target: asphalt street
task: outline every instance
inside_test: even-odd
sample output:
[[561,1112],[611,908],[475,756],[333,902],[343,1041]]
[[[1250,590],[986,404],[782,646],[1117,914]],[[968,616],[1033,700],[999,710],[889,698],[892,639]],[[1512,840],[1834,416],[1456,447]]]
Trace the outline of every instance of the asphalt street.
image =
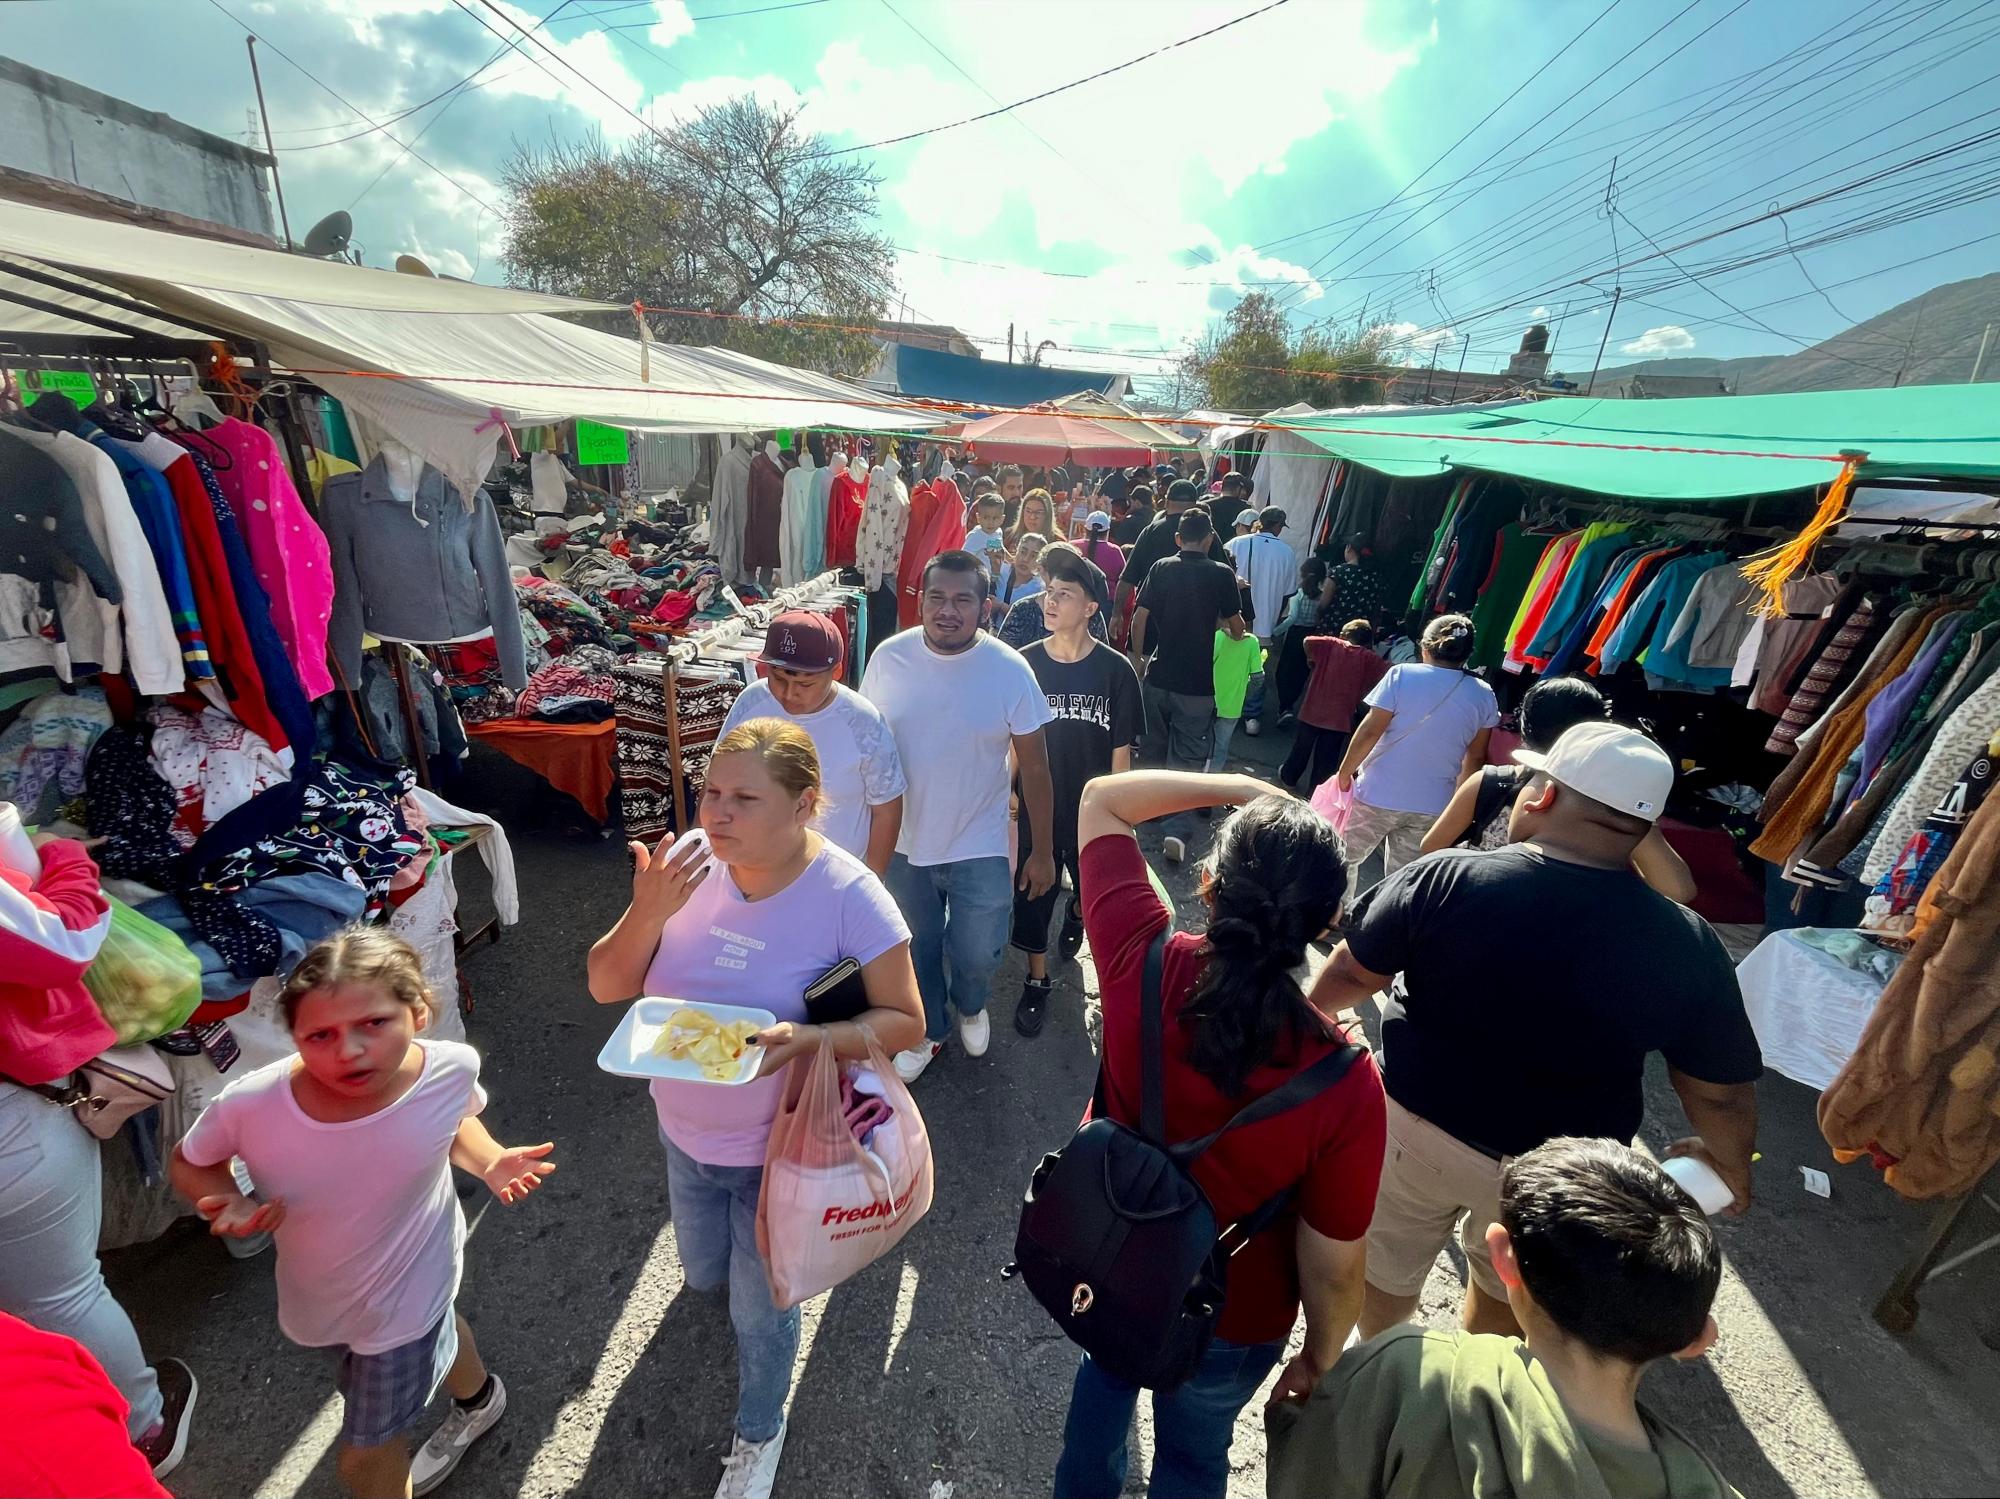
[[[508,1414],[441,1492],[482,1498],[709,1494],[727,1448],[734,1400],[734,1351],[723,1301],[683,1286],[668,1220],[661,1153],[643,1085],[598,1072],[594,1058],[618,1016],[588,999],[583,954],[623,907],[628,867],[620,840],[600,840],[569,805],[510,763],[481,751],[457,798],[504,818],[519,862],[523,921],[464,960],[494,1133],[508,1144],[554,1139],[561,1168],[546,1189],[516,1208],[469,1197],[474,1224],[460,1306],[509,1392]],[[1025,1042],[1010,1027],[1021,968],[1011,958],[994,985],[994,1045],[978,1062],[951,1049],[916,1086],[936,1155],[936,1205],[896,1252],[809,1307],[778,1494],[945,1499],[1047,1493],[1076,1355],[1021,1287],[1002,1281],[1021,1192],[1036,1160],[1074,1128],[1091,1084],[1095,1022],[1094,975],[1083,963],[1061,966],[1047,1031]],[[1995,1335],[1992,1257],[1933,1282],[1914,1333],[1894,1339],[1868,1313],[1931,1215],[1885,1190],[1865,1166],[1835,1167],[1813,1121],[1814,1094],[1775,1076],[1763,1083],[1758,1200],[1751,1214],[1720,1226],[1727,1258],[1719,1347],[1700,1363],[1655,1370],[1643,1392],[1654,1409],[1705,1447],[1749,1499],[1829,1495],[1967,1495],[2000,1492],[2000,1354],[1980,1339]],[[334,1496],[330,1454],[339,1415],[330,1356],[290,1345],[276,1327],[270,1255],[237,1262],[192,1221],[156,1241],[109,1257],[111,1279],[152,1353],[186,1357],[203,1383],[189,1459],[170,1486],[189,1496]],[[1231,1495],[1263,1492],[1263,1441],[1254,1405],[1238,1428]],[[1441,1327],[1457,1316],[1461,1268],[1446,1254],[1426,1287],[1422,1317]],[[1686,1131],[1663,1075],[1653,1076],[1646,1139],[1654,1148]],[[1268,775],[1285,741],[1236,737],[1242,765]],[[485,914],[483,871],[464,860],[462,920]],[[1199,920],[1188,872],[1165,870],[1186,924]],[[1519,1045],[1534,1047],[1538,1017],[1529,995],[1519,1003]],[[1830,1200],[1802,1189],[1801,1164],[1832,1174]],[[1150,1428],[1143,1411],[1136,1428],[1134,1493]],[[1574,933],[1556,940],[1614,940],[1612,933]]]

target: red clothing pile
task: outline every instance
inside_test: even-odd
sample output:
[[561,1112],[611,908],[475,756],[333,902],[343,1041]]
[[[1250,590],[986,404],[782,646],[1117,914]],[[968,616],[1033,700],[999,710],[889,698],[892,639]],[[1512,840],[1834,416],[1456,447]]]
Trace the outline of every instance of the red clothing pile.
[[[1246,1346],[1285,1338],[1297,1317],[1299,1302],[1294,1226],[1298,1215],[1319,1234],[1342,1241],[1363,1239],[1371,1222],[1386,1143],[1386,1112],[1382,1082],[1371,1055],[1358,1060],[1341,1081],[1310,1102],[1276,1117],[1232,1131],[1197,1161],[1192,1173],[1209,1198],[1219,1224],[1230,1225],[1282,1191],[1297,1187],[1295,1204],[1229,1260],[1226,1304],[1216,1336]],[[1170,920],[1133,838],[1114,834],[1094,839],[1081,853],[1079,869],[1086,931],[1098,972],[1102,997],[1104,1085],[1110,1116],[1135,1125],[1141,1112],[1140,1010],[1144,961],[1153,936]],[[1226,1097],[1188,1063],[1186,1034],[1176,1020],[1199,978],[1204,952],[1203,938],[1177,932],[1167,942],[1162,964],[1166,1119],[1169,1142],[1193,1139],[1218,1128],[1249,1104],[1320,1060],[1333,1048],[1323,1041],[1252,1073],[1242,1096]]]

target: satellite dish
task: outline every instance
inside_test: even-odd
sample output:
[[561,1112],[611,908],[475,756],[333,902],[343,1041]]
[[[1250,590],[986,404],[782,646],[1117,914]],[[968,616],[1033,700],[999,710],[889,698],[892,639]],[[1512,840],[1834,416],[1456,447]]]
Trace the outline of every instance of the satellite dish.
[[434,278],[435,274],[425,261],[416,256],[405,253],[397,256],[394,263],[395,270],[401,273]]
[[306,254],[318,257],[340,256],[348,247],[353,231],[353,221],[348,211],[340,210],[328,215],[313,226],[306,235],[303,247]]

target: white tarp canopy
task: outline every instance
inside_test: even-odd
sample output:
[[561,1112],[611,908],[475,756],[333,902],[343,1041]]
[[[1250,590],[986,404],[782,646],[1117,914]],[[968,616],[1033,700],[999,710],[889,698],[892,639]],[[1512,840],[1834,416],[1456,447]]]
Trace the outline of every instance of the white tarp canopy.
[[[722,349],[654,344],[643,360],[640,341],[563,322],[546,314],[618,310],[615,306],[479,284],[382,271],[0,201],[0,261],[32,262],[109,289],[158,311],[148,319],[0,271],[0,286],[150,331],[185,337],[206,336],[178,319],[219,327],[267,343],[275,364],[306,376],[337,397],[369,427],[419,452],[466,488],[485,474],[499,435],[494,414],[514,425],[539,425],[576,416],[632,429],[689,433],[823,426],[856,429],[930,427],[942,421],[830,376],[795,370]],[[0,300],[0,341],[10,331],[104,334],[105,330]]]

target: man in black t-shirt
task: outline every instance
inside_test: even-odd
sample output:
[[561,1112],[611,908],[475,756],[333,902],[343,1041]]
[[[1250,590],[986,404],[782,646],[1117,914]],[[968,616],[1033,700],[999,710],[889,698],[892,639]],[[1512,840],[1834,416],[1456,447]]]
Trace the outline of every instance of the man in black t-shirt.
[[[1179,516],[1176,529],[1179,552],[1152,565],[1144,575],[1132,621],[1131,648],[1133,665],[1142,679],[1148,724],[1148,757],[1197,774],[1205,769],[1212,744],[1215,709],[1213,662],[1217,627],[1230,624],[1233,635],[1243,631],[1236,573],[1229,562],[1212,560],[1213,526],[1206,512],[1190,507]],[[1164,852],[1171,862],[1184,858],[1186,830],[1192,827],[1191,813],[1167,819]],[[1127,571],[1139,560],[1136,551]]]
[[1122,547],[1132,547],[1153,519],[1153,491],[1147,484],[1132,484],[1123,500],[1112,500],[1113,525],[1110,532],[1110,539]]
[[[1157,562],[1172,557],[1178,548],[1177,529],[1181,517],[1196,506],[1200,494],[1193,483],[1178,479],[1166,487],[1162,511],[1141,532],[1134,543],[1119,583],[1118,608],[1122,610],[1128,592],[1136,592]],[[1213,535],[1212,520],[1207,552],[1214,560],[1230,566],[1231,560],[1222,540]]]
[[[1079,890],[1077,821],[1083,787],[1091,778],[1132,768],[1133,747],[1145,726],[1139,679],[1124,656],[1093,638],[1092,628],[1109,599],[1103,573],[1067,543],[1053,543],[1044,550],[1039,568],[1044,590],[1018,607],[1041,612],[1050,633],[1021,651],[1047,696],[1054,718],[1044,729],[1053,788],[1055,860],[1070,871],[1073,890]],[[1051,989],[1046,960],[1050,921],[1060,881],[1038,897],[1016,890],[1011,944],[1027,955],[1027,976],[1015,1016],[1015,1027],[1024,1037],[1040,1034]],[[1071,894],[1057,945],[1064,960],[1075,958],[1084,936],[1078,896]],[[1020,855],[1024,860],[1034,841],[1028,823],[1019,822]]]
[[1645,1059],[1658,1050],[1695,1132],[1664,1152],[1695,1157],[1718,1173],[1733,1193],[1732,1214],[1748,1207],[1761,1059],[1728,954],[1707,922],[1650,889],[1631,868],[1631,857],[1664,808],[1675,774],[1666,753],[1636,731],[1597,721],[1572,727],[1547,754],[1521,750],[1514,757],[1534,773],[1511,811],[1510,846],[1490,852],[1447,849],[1416,860],[1369,893],[1350,916],[1344,938],[1310,995],[1323,1014],[1352,1008],[1401,977],[1382,1015],[1383,1072],[1390,1110],[1388,1148],[1369,1245],[1363,1338],[1408,1318],[1455,1220],[1471,1274],[1464,1319],[1470,1331],[1519,1334],[1485,1246],[1503,1163],[1557,1136],[1633,1139],[1642,1121]]

